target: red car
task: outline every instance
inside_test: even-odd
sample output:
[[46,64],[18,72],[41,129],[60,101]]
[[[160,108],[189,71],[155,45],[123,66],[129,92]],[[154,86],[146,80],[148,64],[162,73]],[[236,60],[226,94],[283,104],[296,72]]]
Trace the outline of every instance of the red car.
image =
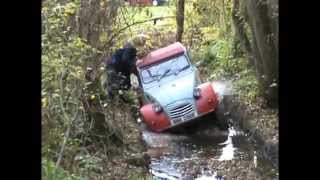
[[185,47],[181,43],[177,42],[166,47],[153,51],[137,62],[138,71],[143,93],[143,104],[140,110],[141,118],[150,130],[157,132],[161,132],[165,130],[185,124],[188,122],[201,119],[202,116],[212,112],[216,111],[218,104],[217,94],[215,92],[210,82],[202,83],[197,68],[192,64]]

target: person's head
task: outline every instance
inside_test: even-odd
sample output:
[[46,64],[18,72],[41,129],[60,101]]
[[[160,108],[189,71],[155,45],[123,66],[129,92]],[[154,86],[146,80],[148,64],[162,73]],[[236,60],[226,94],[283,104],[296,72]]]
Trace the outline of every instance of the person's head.
[[142,33],[133,38],[133,43],[137,46],[143,46],[147,43],[145,42],[150,39],[150,37]]

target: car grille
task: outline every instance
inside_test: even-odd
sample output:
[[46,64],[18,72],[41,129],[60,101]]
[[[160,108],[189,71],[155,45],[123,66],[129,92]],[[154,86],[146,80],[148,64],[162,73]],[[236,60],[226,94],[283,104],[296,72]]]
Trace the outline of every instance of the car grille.
[[195,111],[192,104],[190,103],[182,105],[181,105],[177,107],[173,108],[169,111],[170,117],[171,118],[173,123],[176,124],[180,123],[184,121],[192,119],[194,116],[195,118]]

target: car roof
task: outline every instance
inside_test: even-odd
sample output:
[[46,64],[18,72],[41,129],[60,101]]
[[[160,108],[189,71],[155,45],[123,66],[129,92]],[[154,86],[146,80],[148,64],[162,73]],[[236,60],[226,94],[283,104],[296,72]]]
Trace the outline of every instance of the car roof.
[[166,59],[170,57],[176,56],[182,54],[187,50],[185,48],[181,43],[177,42],[170,45],[156,50],[151,52],[147,55],[141,59],[137,62],[137,67],[140,68],[159,62]]

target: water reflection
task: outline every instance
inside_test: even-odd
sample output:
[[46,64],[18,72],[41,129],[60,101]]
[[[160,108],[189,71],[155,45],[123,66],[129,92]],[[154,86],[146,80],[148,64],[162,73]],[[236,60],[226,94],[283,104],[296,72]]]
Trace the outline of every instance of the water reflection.
[[188,135],[180,135],[165,133],[155,133],[145,130],[143,134],[144,139],[149,147],[148,152],[151,157],[151,161],[150,168],[155,180],[170,179],[197,179],[201,180],[210,179],[218,179],[215,172],[210,172],[207,164],[205,163],[208,159],[220,161],[232,160],[236,154],[237,148],[233,145],[232,137],[242,134],[236,131],[233,127],[230,127],[227,136],[222,132],[220,136]]

